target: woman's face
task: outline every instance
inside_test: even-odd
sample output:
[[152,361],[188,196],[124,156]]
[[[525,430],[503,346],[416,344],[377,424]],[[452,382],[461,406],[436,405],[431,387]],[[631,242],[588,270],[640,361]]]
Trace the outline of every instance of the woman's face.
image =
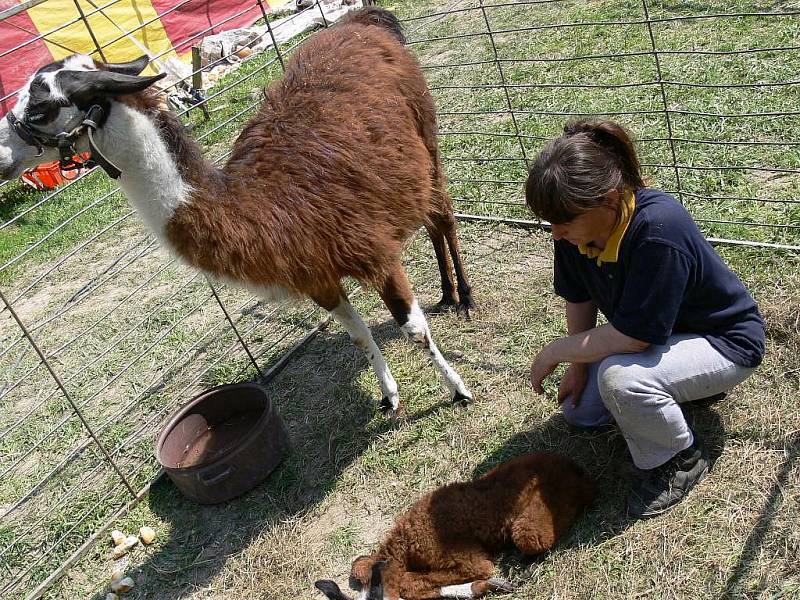
[[610,199],[607,204],[594,208],[580,215],[565,223],[551,225],[551,231],[554,240],[564,239],[574,245],[593,245],[603,249],[616,224],[618,216],[615,207],[614,201],[619,202],[618,198]]

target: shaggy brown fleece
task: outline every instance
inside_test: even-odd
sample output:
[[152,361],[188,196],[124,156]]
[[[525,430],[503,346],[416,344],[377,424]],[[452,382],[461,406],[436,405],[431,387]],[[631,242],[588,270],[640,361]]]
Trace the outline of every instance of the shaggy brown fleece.
[[372,574],[382,570],[373,568],[376,563],[386,561],[382,576],[382,598],[412,600],[439,598],[442,586],[471,582],[472,596],[477,597],[491,590],[503,589],[502,583],[491,579],[494,567],[493,556],[502,549],[513,545],[525,554],[534,555],[547,551],[596,497],[596,488],[589,476],[571,460],[561,455],[546,453],[531,453],[500,465],[474,481],[449,484],[426,495],[400,516],[375,553],[357,558],[352,565],[351,582],[364,589],[377,588]]
[[[155,119],[184,177],[194,190],[191,201],[179,206],[166,228],[170,243],[186,261],[206,271],[258,287],[278,286],[300,296],[309,296],[329,311],[340,302],[342,278],[353,277],[383,292],[399,288],[410,297],[396,298],[384,294],[394,315],[405,318],[413,298],[399,259],[405,240],[423,224],[428,229],[436,252],[443,283],[443,303],[474,306],[461,263],[451,200],[447,194],[437,148],[435,106],[417,60],[404,48],[398,20],[384,9],[368,8],[348,14],[340,23],[309,38],[286,64],[285,76],[268,87],[263,107],[245,126],[224,169],[218,170],[204,159],[197,144],[185,134],[176,118],[156,110],[155,101],[142,94],[126,100]],[[448,247],[455,264],[460,298],[456,296]]]

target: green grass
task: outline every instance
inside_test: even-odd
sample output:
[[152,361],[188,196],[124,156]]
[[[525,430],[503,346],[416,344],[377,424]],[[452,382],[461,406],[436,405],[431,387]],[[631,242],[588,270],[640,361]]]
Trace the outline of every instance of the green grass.
[[[512,59],[557,58],[652,51],[646,27],[641,24],[597,25],[493,35],[514,110],[571,113],[664,111],[660,86],[604,88],[516,88],[512,86],[540,83],[559,85],[611,84],[615,85],[658,81],[654,55],[555,62],[519,62]],[[667,167],[645,167],[652,185],[672,191],[689,192],[682,199],[710,236],[798,245],[800,238],[800,210],[797,203],[800,179],[797,173],[781,174],[737,168],[725,171],[680,169],[680,189],[672,165],[671,145],[666,141],[640,141],[639,148],[643,163]],[[658,50],[726,50],[792,45],[800,26],[796,17],[742,17],[657,23],[652,26]],[[714,56],[660,54],[662,79],[715,85],[748,82],[781,82],[794,80],[800,64],[799,51]],[[520,203],[525,167],[523,162],[447,162],[450,179],[507,179],[517,184],[453,184],[457,208],[470,213],[518,217],[527,215]],[[800,86],[732,89],[686,87],[667,84],[665,90],[669,110],[721,113],[791,112],[797,104]],[[573,22],[634,21],[644,18],[640,2],[599,1],[586,3],[563,2],[486,9],[493,31]],[[670,113],[669,122],[674,138],[731,142],[797,142],[800,123],[796,116],[719,118]],[[743,146],[674,142],[677,164],[689,167],[740,166],[795,169],[800,165],[800,145]],[[501,111],[487,120],[486,116],[443,116],[440,129],[449,132],[515,133],[508,111],[508,102],[502,90],[438,90],[434,91],[440,108],[449,111]],[[494,60],[494,53],[487,35],[462,39],[428,42],[411,46],[421,55],[423,66]],[[491,158],[522,156],[518,139],[462,134],[442,137],[443,155]],[[433,68],[426,71],[432,86],[498,84],[501,78],[496,63],[476,66]],[[516,115],[528,157],[534,157],[545,141],[557,135],[568,115]],[[487,30],[480,11],[470,11],[443,18],[413,34],[412,41]],[[650,3],[651,18],[703,13],[776,10],[772,3],[737,2],[725,5],[696,7],[661,3]],[[667,118],[662,113],[617,116],[640,140],[668,138]],[[733,196],[795,202],[707,200],[694,196]],[[750,225],[712,223],[721,220],[756,224]]]

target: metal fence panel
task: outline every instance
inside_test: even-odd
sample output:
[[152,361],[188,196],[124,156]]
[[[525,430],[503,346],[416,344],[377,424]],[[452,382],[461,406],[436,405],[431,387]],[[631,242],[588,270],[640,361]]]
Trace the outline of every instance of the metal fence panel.
[[[210,283],[159,249],[111,181],[94,170],[50,193],[33,192],[14,182],[0,187],[0,483],[0,593],[9,598],[35,597],[98,537],[96,533],[143,495],[159,472],[152,450],[155,436],[173,410],[205,386],[273,373],[288,361],[293,349],[325,325],[319,312],[308,303],[292,307],[264,305],[246,293]],[[573,21],[553,21],[549,9],[568,0],[504,2],[461,0],[434,12],[405,15],[409,46],[420,58],[439,106],[441,147],[457,207],[465,219],[532,223],[521,194],[528,166],[545,141],[557,135],[566,119],[587,116],[615,118],[635,132],[649,178],[682,200],[710,236],[732,242],[800,248],[799,142],[784,135],[800,126],[798,103],[800,46],[793,45],[800,10],[696,13],[697,8],[639,0],[607,2],[611,17],[576,11]],[[225,162],[229,141],[260,103],[259,88],[280,74],[284,58],[301,39],[277,45],[271,28],[272,50],[220,81],[206,97],[210,121],[194,108],[180,112],[216,162]],[[732,46],[718,43],[717,25],[746,18],[758,35]],[[585,31],[602,32],[594,46],[580,42]],[[548,36],[547,52],[540,52],[536,36]],[[191,45],[204,32],[178,43]],[[319,3],[308,10],[324,12]]]
[[[224,382],[270,376],[286,362],[290,352],[327,322],[309,302],[290,307],[265,305],[246,292],[211,283],[160,249],[152,235],[144,229],[115,185],[99,169],[84,174],[53,192],[35,192],[15,182],[1,185],[0,260],[0,474],[0,595],[11,598],[35,597],[96,538],[96,533],[140,498],[160,471],[153,455],[153,441],[173,411],[202,389]],[[224,163],[233,135],[258,107],[261,87],[281,73],[283,57],[298,45],[298,38],[279,45],[269,27],[273,48],[223,79],[205,96],[211,120],[203,120],[200,110],[182,110],[179,115],[193,127],[214,162]],[[258,0],[246,8],[266,14],[265,5]],[[208,32],[200,32],[175,44],[188,45]],[[318,4],[305,11],[325,12]]]
[[[539,0],[508,2],[458,1],[439,11],[408,17],[409,46],[420,55],[439,106],[441,140],[456,205],[465,218],[531,220],[521,195],[528,165],[546,141],[558,135],[566,120],[582,117],[609,118],[621,121],[634,131],[649,181],[679,197],[711,239],[733,243],[800,248],[800,157],[797,139],[785,134],[797,127],[800,51],[795,41],[800,12],[790,7],[736,11],[642,0],[603,3],[603,9],[573,10],[574,20],[563,20],[569,0]],[[721,31],[744,22],[752,33],[733,44]]]

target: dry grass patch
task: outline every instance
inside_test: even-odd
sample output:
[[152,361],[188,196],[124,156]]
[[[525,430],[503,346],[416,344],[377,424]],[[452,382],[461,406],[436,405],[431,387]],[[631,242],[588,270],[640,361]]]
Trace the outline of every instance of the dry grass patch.
[[[552,382],[547,397],[534,396],[526,383],[528,363],[538,347],[564,332],[562,312],[551,291],[550,242],[545,234],[498,226],[462,224],[462,241],[481,309],[469,324],[450,314],[431,316],[430,323],[440,347],[476,392],[477,402],[464,410],[451,408],[436,374],[421,355],[401,338],[373,293],[357,297],[398,380],[408,419],[396,425],[374,413],[380,390],[364,358],[337,326],[321,335],[268,387],[291,431],[293,451],[267,482],[238,500],[217,507],[198,507],[182,497],[165,481],[119,526],[131,529],[146,521],[164,533],[154,547],[133,557],[129,571],[139,581],[135,599],[315,598],[314,579],[333,577],[344,585],[352,558],[371,549],[396,516],[427,490],[453,480],[470,478],[520,453],[542,449],[565,453],[585,465],[600,483],[601,499],[551,553],[531,566],[513,554],[503,557],[497,570],[521,583],[510,599],[553,598],[646,598],[795,597],[800,591],[798,518],[800,493],[798,381],[784,376],[780,358],[796,340],[770,333],[770,356],[755,376],[734,390],[725,401],[710,408],[687,409],[690,420],[717,460],[710,476],[680,505],[664,517],[646,522],[629,522],[623,515],[625,495],[630,484],[630,461],[622,438],[613,426],[590,432],[570,428],[557,412]],[[73,571],[83,579],[67,578],[51,593],[52,598],[86,597],[99,588],[110,567],[107,547],[101,545]],[[438,278],[429,242],[420,236],[407,251],[406,262],[423,306],[438,300]],[[780,284],[762,281],[760,274],[747,282],[761,298],[766,291],[798,292],[793,277]],[[741,271],[760,260],[758,251],[727,258]]]

